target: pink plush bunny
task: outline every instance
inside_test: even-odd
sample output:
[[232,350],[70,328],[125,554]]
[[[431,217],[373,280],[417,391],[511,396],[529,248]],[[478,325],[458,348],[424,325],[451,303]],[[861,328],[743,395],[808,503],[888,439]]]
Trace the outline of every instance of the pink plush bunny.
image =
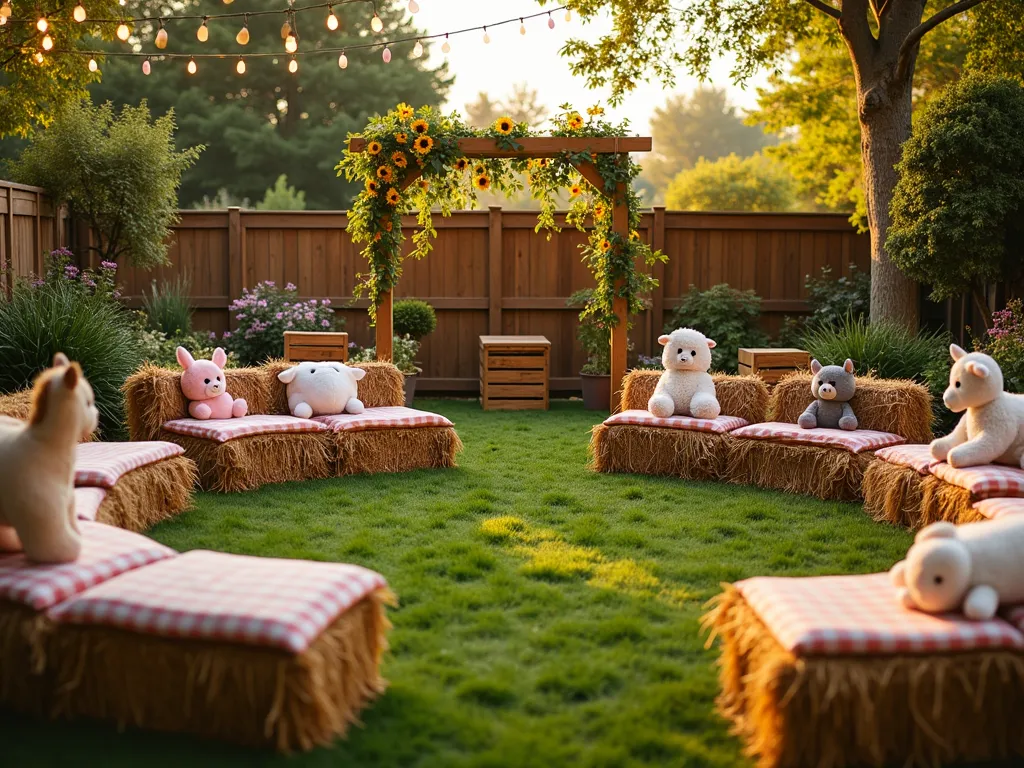
[[215,349],[211,361],[207,360],[196,361],[184,347],[178,346],[176,352],[177,361],[184,369],[181,378],[181,390],[190,401],[189,412],[192,417],[200,420],[242,417],[247,414],[247,402],[243,399],[233,399],[226,391],[226,380],[223,368],[227,361],[226,353],[220,348]]

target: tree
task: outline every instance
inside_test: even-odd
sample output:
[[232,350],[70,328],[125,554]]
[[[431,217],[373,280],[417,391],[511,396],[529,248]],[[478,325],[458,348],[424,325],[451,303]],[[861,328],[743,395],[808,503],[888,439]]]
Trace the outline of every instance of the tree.
[[758,154],[742,159],[734,154],[714,161],[700,159],[693,168],[681,171],[669,185],[665,195],[667,207],[680,210],[711,211],[784,211],[792,209],[795,201],[792,180],[778,163]]
[[[801,42],[821,42],[816,14],[823,14],[832,22],[831,33],[840,36],[849,54],[856,91],[867,216],[872,235],[872,321],[892,321],[916,328],[918,319],[917,286],[892,263],[885,247],[890,222],[889,207],[897,178],[895,169],[903,142],[910,136],[914,72],[922,39],[942,23],[984,2],[1001,5],[995,26],[1016,21],[1021,14],[1017,0],[946,0],[940,8],[925,18],[925,2],[918,0],[768,0],[761,2],[692,2],[682,7],[667,0],[577,0],[570,5],[585,21],[611,11],[613,30],[594,42],[576,39],[567,42],[562,52],[573,59],[572,70],[594,87],[609,86],[616,102],[650,72],[672,85],[677,66],[707,78],[712,60],[723,54],[736,57],[732,78],[741,82],[762,67],[778,67]],[[688,41],[682,50],[676,42],[679,38]],[[543,7],[554,0],[537,0]]]
[[[44,0],[35,4],[15,3],[14,13],[0,28],[0,136],[27,136],[35,126],[48,125],[62,106],[85,96],[87,85],[97,79],[97,75],[89,70],[86,56],[49,53],[44,48],[44,37],[49,36],[54,51],[91,47],[94,35],[114,40],[116,24],[96,24],[90,21],[79,23],[73,20],[73,3]],[[87,12],[90,18],[121,18],[126,13],[116,0],[89,0]],[[45,32],[39,30],[35,24],[40,17],[48,22]]]
[[98,107],[84,101],[67,104],[58,111],[49,127],[37,130],[28,148],[12,167],[16,181],[43,187],[57,203],[67,203],[76,217],[87,222],[98,237],[98,245],[92,247],[103,262],[125,259],[136,266],[149,267],[165,263],[170,226],[177,221],[177,190],[183,172],[194,163],[203,147],[175,151],[173,111],[152,121],[147,104],[122,108],[118,114],[109,103]]
[[277,179],[273,187],[267,189],[263,199],[255,205],[257,210],[275,210],[279,211],[290,210],[306,210],[305,192],[298,190],[293,186],[289,186],[286,174],[282,174]]
[[[308,209],[344,209],[359,188],[337,178],[332,168],[349,132],[361,131],[372,115],[385,112],[399,102],[441,104],[451,82],[445,65],[427,66],[428,43],[421,59],[412,58],[413,43],[392,46],[392,62],[383,64],[380,49],[349,50],[347,69],[339,69],[338,54],[299,56],[297,73],[290,74],[280,35],[283,15],[249,17],[250,44],[241,47],[235,40],[243,19],[212,20],[208,23],[209,41],[199,44],[195,33],[197,22],[165,24],[169,37],[167,53],[228,53],[227,59],[197,59],[198,73],[189,76],[184,59],[153,60],[151,76],[141,76],[139,59],[111,57],[101,64],[103,80],[91,88],[94,99],[132,105],[147,97],[154,110],[174,109],[179,118],[179,146],[205,142],[209,149],[183,179],[180,197],[183,207],[216,195],[223,187],[232,198],[259,200],[282,173],[305,194]],[[399,0],[376,2],[376,9],[385,26],[378,36],[368,28],[372,13],[368,2],[338,4],[332,9],[341,26],[334,32],[325,25],[326,9],[298,12],[299,51],[362,45],[370,39],[414,38],[419,34]],[[192,0],[175,14],[224,13],[225,5],[219,0]],[[152,43],[158,28],[141,23],[135,31],[142,51],[158,53]],[[247,0],[245,11],[279,10],[287,5],[279,0]],[[245,58],[246,73],[236,73],[237,55],[280,50],[280,58]],[[147,0],[139,7],[131,5],[135,14],[160,16],[163,3]]]
[[947,89],[926,109],[904,147],[903,158],[897,168],[899,179],[894,192],[887,246],[894,263],[911,276],[932,286],[932,299],[940,300],[961,294],[967,286],[988,327],[991,321],[981,287],[988,282],[1008,279],[1019,273],[1024,249],[1024,95],[1024,88],[1011,79],[969,76]]
[[665,106],[656,108],[649,124],[655,150],[644,161],[643,177],[654,186],[656,199],[663,197],[670,182],[683,170],[694,167],[699,159],[715,160],[733,153],[743,158],[759,151],[768,141],[768,137],[757,127],[746,125],[734,106],[729,104],[724,90],[715,88],[699,88],[690,95],[676,94],[669,96]]
[[465,105],[467,124],[477,128],[489,128],[498,118],[506,116],[517,122],[525,122],[534,129],[547,119],[548,111],[547,107],[539,102],[537,90],[531,88],[524,82],[514,84],[511,93],[502,101],[493,101],[487,92],[480,92],[476,101]]

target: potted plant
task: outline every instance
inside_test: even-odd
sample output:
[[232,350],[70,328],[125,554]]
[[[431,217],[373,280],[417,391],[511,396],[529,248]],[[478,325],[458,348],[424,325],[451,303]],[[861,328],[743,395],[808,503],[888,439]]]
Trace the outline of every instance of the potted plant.
[[[588,410],[608,410],[609,406],[611,390],[610,361],[610,339],[608,329],[601,327],[593,317],[589,315],[581,319],[577,332],[577,338],[588,358],[580,372],[584,407]],[[582,289],[572,294],[567,301],[569,307],[585,307],[593,298],[593,289]]]
[[[392,362],[405,376],[405,407],[411,407],[415,393],[416,377],[421,371],[415,360],[420,347],[419,342],[407,335],[393,337],[393,345]],[[349,359],[349,363],[371,362],[376,360],[376,347],[367,347],[358,350],[351,354]]]
[[[437,325],[436,315],[432,306],[425,301],[413,299],[403,299],[393,304],[393,325],[395,336],[394,362],[405,375],[406,406],[411,407],[415,391],[417,377],[422,371],[418,364],[414,359],[420,348],[423,338],[433,332]],[[402,339],[403,351],[399,351],[399,339]]]

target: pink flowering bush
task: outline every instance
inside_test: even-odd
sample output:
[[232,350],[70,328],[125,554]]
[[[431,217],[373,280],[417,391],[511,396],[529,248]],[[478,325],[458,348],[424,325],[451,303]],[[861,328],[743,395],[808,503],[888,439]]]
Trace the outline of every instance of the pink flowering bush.
[[1024,393],[1024,303],[1020,298],[1009,301],[1005,309],[993,313],[991,327],[980,340],[976,340],[975,348],[990,355],[998,362],[1003,373],[1006,391]]
[[239,324],[235,332],[225,332],[223,339],[225,348],[236,355],[242,366],[259,364],[270,358],[279,358],[284,355],[284,331],[331,331],[341,326],[335,316],[329,299],[300,301],[296,286],[289,283],[282,289],[272,281],[258,283],[253,289],[243,289],[243,295],[231,304],[230,311]]

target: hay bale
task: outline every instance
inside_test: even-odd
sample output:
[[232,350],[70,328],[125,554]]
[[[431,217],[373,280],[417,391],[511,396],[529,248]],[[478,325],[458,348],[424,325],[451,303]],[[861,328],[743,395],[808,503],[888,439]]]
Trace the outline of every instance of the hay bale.
[[191,507],[193,491],[198,481],[198,469],[192,460],[183,456],[177,456],[135,469],[120,477],[115,485],[107,493],[97,512],[97,521],[106,524],[137,532],[145,531],[162,521],[178,515]]
[[869,452],[857,454],[841,449],[808,445],[795,445],[771,442],[767,440],[730,437],[727,444],[728,450],[724,477],[729,483],[750,485],[817,497],[826,500],[860,500],[864,471],[874,455]]
[[923,498],[923,486],[926,476],[912,468],[876,459],[871,461],[864,473],[862,488],[864,499],[864,509],[876,521],[889,523],[913,529],[921,525]]
[[606,426],[600,423],[593,428],[590,446],[591,461],[590,467],[596,471],[610,473],[629,473],[672,476],[688,480],[712,480],[721,478],[727,454],[727,437],[719,434],[685,430],[627,425]]
[[43,615],[22,604],[0,600],[0,706],[34,716],[45,716],[51,708],[52,694],[55,689],[55,679],[45,664],[45,651],[42,641],[48,623]]
[[[354,363],[350,366],[366,370],[366,376],[358,384],[358,395],[366,408],[403,406],[405,401],[404,388],[404,376],[391,362]],[[277,379],[277,375],[283,370],[296,364],[278,360],[268,362],[263,368],[266,374],[267,385],[270,393],[272,413],[286,414],[290,413],[287,402],[286,386]]]
[[[930,392],[923,386],[913,381],[879,379],[872,376],[857,376],[857,392],[851,402],[861,428],[892,433],[902,436],[912,443],[929,443],[932,439],[931,425],[933,417]],[[787,375],[774,386],[768,408],[768,420],[796,424],[800,415],[813,400],[810,388],[812,376],[807,372],[798,372]]]
[[391,473],[411,471],[416,469],[447,468],[457,467],[456,456],[464,447],[453,427],[425,427],[403,429],[382,429],[335,433],[334,438],[337,455],[336,462],[336,475]]
[[719,710],[734,723],[735,731],[743,738],[748,756],[757,757],[760,768],[837,767],[851,765],[930,765],[1024,758],[1024,733],[1019,726],[1019,713],[1024,710],[1024,660],[1018,652],[999,650],[921,654],[826,657],[797,657],[782,647],[734,587],[726,586],[725,593],[715,600],[703,623],[721,640]]
[[28,389],[4,395],[0,395],[0,416],[5,416],[23,421],[28,421],[32,408],[32,390]]
[[937,521],[947,521],[956,524],[979,521],[987,519],[979,512],[973,508],[974,499],[968,490],[952,484],[933,476],[927,476],[922,483],[922,498],[921,513],[918,524],[921,527]]
[[[735,376],[717,373],[713,377],[716,389],[716,395],[722,407],[722,415],[741,417],[751,423],[765,422],[769,393],[767,387],[758,376]],[[624,381],[621,402],[623,410],[646,410],[649,402],[662,371],[650,370],[635,370],[629,372]]]
[[359,711],[386,688],[379,669],[389,626],[383,607],[394,600],[384,589],[364,599],[333,621],[303,654],[293,655],[278,650],[232,643],[163,638],[103,627],[60,624],[47,644],[47,656],[58,681],[55,713],[67,718],[86,717],[112,721],[121,728],[134,727],[175,733],[186,732],[252,746],[273,748],[286,752],[330,745],[358,720]]

